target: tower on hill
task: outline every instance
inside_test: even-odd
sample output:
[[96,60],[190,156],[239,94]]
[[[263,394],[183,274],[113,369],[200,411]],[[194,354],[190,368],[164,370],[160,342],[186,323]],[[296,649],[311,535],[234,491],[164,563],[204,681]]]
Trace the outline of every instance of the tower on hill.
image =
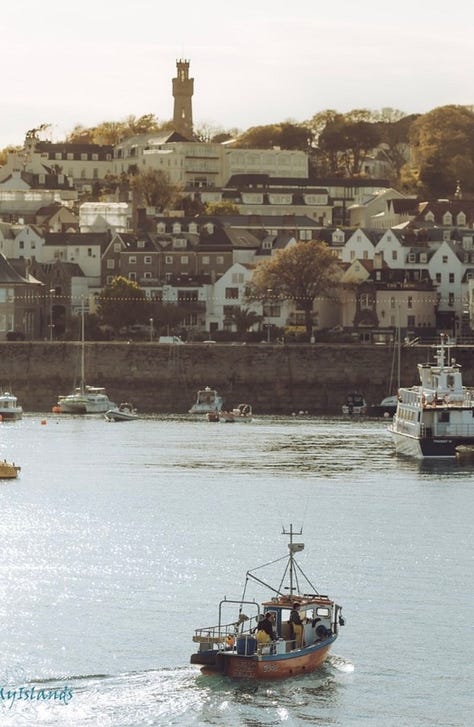
[[176,64],[177,68],[177,76],[172,79],[172,83],[174,102],[173,125],[175,130],[187,138],[192,139],[193,135],[192,102],[194,83],[194,79],[189,77],[189,66],[190,64],[188,60],[177,60]]

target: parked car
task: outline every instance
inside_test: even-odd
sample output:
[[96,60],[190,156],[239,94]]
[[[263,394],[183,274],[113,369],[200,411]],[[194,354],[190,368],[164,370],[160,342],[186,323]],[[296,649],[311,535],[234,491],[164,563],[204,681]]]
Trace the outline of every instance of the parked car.
[[158,343],[172,344],[176,344],[180,345],[186,343],[178,336],[160,336],[158,340]]

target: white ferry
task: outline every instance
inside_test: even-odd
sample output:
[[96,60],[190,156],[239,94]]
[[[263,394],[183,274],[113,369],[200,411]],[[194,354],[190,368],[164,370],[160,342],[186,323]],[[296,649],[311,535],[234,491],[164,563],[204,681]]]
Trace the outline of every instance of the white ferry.
[[389,430],[394,442],[397,453],[418,458],[456,458],[456,447],[474,445],[474,390],[463,386],[461,368],[451,356],[451,342],[442,334],[440,344],[437,349],[434,363],[417,364],[421,384],[406,388],[400,387],[398,394],[398,405]]

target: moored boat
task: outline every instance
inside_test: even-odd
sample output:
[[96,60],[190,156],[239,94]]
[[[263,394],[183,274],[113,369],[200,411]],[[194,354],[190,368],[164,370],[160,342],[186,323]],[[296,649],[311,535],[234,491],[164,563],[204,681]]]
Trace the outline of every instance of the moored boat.
[[118,407],[114,407],[106,411],[105,415],[105,419],[108,421],[120,422],[121,421],[130,421],[135,420],[139,418],[136,408],[133,407],[133,405],[127,402],[122,402]]
[[398,402],[398,398],[397,394],[392,396],[388,396],[381,400],[380,404],[376,405],[368,406],[367,411],[368,416],[377,417],[386,417],[393,416],[397,408]]
[[198,391],[196,401],[189,410],[189,414],[205,414],[222,411],[223,403],[223,398],[218,394],[216,390],[207,386],[203,389]]
[[421,459],[428,458],[455,458],[460,447],[474,446],[474,390],[463,386],[461,368],[451,356],[452,343],[442,334],[440,343],[436,350],[435,362],[418,364],[419,384],[411,387],[403,387],[399,388],[397,409],[389,428],[397,453]]
[[10,392],[5,391],[0,394],[0,421],[9,420],[17,420],[22,418],[23,414],[23,409],[18,403],[17,397]]
[[342,406],[342,415],[357,416],[365,415],[367,412],[367,405],[365,399],[360,393],[354,392],[347,395],[345,403]]
[[253,420],[252,408],[250,404],[241,403],[236,407],[231,410],[223,410],[218,413],[219,420],[226,423],[245,422],[249,422]]
[[13,479],[18,477],[18,473],[21,471],[21,467],[14,464],[14,462],[10,463],[5,460],[0,461],[0,479]]
[[81,374],[80,385],[73,390],[73,392],[67,395],[60,395],[56,405],[51,409],[55,413],[78,414],[105,414],[108,410],[116,407],[115,403],[109,399],[104,387],[90,386],[85,383],[85,347],[84,324],[84,305],[82,305],[81,318]]
[[[289,531],[283,529],[283,534],[289,536],[289,554],[281,559],[287,562],[279,584],[271,585],[264,582],[261,575],[262,566],[247,572],[244,591],[240,600],[229,600],[225,597],[219,604],[217,626],[196,629],[193,639],[199,649],[191,655],[191,663],[201,665],[203,673],[216,673],[235,678],[277,680],[312,672],[323,664],[344,620],[341,613],[342,608],[327,596],[318,593],[295,560],[295,554],[303,549],[305,545],[292,541],[295,533],[291,525]],[[260,604],[254,599],[247,599],[246,592],[249,581],[266,588],[272,595]],[[306,581],[304,591],[300,592],[299,579]],[[265,565],[272,566],[275,561]],[[258,570],[258,576],[253,573]]]

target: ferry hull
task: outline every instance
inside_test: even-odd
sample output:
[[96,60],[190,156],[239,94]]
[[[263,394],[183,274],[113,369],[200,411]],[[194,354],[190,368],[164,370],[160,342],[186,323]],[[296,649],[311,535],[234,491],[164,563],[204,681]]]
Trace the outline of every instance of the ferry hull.
[[[241,656],[231,652],[215,652],[215,663],[210,663],[202,666],[202,672],[206,674],[220,674],[231,678],[240,679],[269,680],[280,680],[313,672],[323,664],[327,657],[332,644],[337,637],[333,636],[320,644],[313,645],[295,655],[290,652],[286,654]],[[201,655],[196,659],[192,659],[192,663],[203,663],[198,660]]]
[[397,454],[412,457],[419,459],[432,458],[456,458],[456,448],[462,445],[474,445],[473,437],[446,437],[420,438],[390,430]]

